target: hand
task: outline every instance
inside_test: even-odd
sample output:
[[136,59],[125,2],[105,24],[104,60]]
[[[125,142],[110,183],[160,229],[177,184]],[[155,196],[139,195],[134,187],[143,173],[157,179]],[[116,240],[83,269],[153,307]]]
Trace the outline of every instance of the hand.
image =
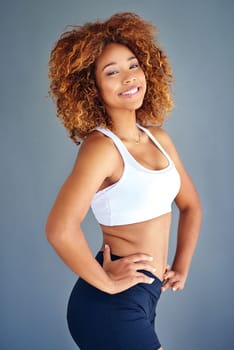
[[162,293],[163,292],[169,288],[173,289],[171,290],[174,291],[178,291],[183,289],[185,284],[186,278],[184,275],[174,270],[171,270],[170,266],[168,264],[165,271],[165,272],[163,276],[163,285],[161,289]]
[[151,265],[148,262],[153,260],[153,258],[146,254],[138,253],[134,254],[112,261],[111,256],[110,247],[107,245],[105,245],[103,256],[103,268],[113,282],[114,289],[113,294],[123,291],[139,283],[145,283],[149,284],[153,283],[154,279],[145,275],[137,270],[146,270],[152,273],[154,273],[156,269]]

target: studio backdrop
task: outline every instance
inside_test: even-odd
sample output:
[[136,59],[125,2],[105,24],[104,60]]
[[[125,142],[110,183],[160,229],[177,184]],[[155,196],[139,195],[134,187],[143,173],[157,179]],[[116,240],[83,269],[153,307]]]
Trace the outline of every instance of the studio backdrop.
[[[200,239],[195,253],[186,287],[182,292],[174,293],[167,291],[162,297],[158,310],[157,331],[165,350],[229,349],[233,348],[233,289],[233,249],[234,245],[233,204],[233,131],[234,71],[233,66],[234,2],[230,0],[147,0],[143,1],[121,0],[116,1],[62,0],[14,0],[1,2],[0,9],[1,52],[0,57],[1,80],[0,105],[1,161],[0,184],[1,188],[0,221],[1,228],[0,263],[1,277],[0,300],[1,305],[0,322],[0,349],[5,350],[76,350],[66,324],[66,309],[68,297],[77,277],[64,265],[47,242],[44,231],[48,213],[60,187],[72,168],[78,149],[68,138],[66,133],[56,117],[55,107],[48,96],[47,66],[50,52],[55,42],[68,25],[80,24],[99,18],[104,19],[117,12],[132,11],[157,25],[160,30],[159,39],[169,57],[175,76],[175,107],[164,127],[168,131],[175,143],[182,159],[196,186],[201,198],[203,209],[203,221]],[[94,253],[99,249],[101,242],[100,229],[90,211],[83,225],[87,238]],[[170,264],[175,246],[176,236],[177,213],[175,208],[171,233],[170,252]]]

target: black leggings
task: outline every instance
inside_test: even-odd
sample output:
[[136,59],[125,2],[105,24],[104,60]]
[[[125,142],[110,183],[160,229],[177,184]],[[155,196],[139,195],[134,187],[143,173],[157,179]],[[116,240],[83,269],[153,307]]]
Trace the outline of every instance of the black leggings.
[[[101,291],[90,285],[80,278],[79,278],[72,291],[68,304],[67,319],[70,332],[74,340],[81,350],[155,350],[160,348],[160,344],[154,329],[155,311],[161,292],[162,282],[148,271],[141,271],[149,276],[156,278],[152,284],[140,283],[123,292],[112,295]],[[103,260],[103,253],[99,252],[96,258],[102,266]],[[112,260],[122,258],[112,254]]]

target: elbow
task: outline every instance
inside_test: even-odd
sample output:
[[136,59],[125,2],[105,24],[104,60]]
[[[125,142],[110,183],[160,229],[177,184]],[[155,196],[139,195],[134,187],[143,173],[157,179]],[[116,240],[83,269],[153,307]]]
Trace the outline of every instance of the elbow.
[[80,222],[72,222],[69,220],[55,218],[51,216],[49,216],[46,223],[45,228],[45,234],[48,241],[56,250],[60,247],[65,245],[72,240],[76,236],[79,231],[80,227]]
[[198,227],[200,228],[202,221],[202,208],[200,203],[194,207],[192,213],[192,217],[194,218],[194,222],[196,222]]
[[202,206],[200,201],[198,197],[197,200],[195,200],[189,203],[185,206],[179,209],[180,211],[180,215],[184,217],[187,217],[191,219],[199,225],[201,224],[202,220]]
[[193,206],[193,210],[195,214],[200,222],[202,221],[202,205],[199,197],[198,196],[196,202],[195,200]]
[[46,223],[45,228],[45,234],[47,239],[50,244],[52,244],[52,243],[56,238],[57,236],[58,238],[58,234],[56,229],[52,223],[51,223],[49,219]]
[[184,202],[178,201],[177,205],[180,212],[180,214],[189,215],[193,215],[197,217],[198,218],[202,219],[202,207],[200,199],[198,195],[195,196],[186,198],[186,200],[182,201]]
[[64,229],[57,223],[52,220],[48,219],[45,226],[45,234],[48,241],[51,245],[55,247],[59,245],[59,242],[63,241],[65,236]]

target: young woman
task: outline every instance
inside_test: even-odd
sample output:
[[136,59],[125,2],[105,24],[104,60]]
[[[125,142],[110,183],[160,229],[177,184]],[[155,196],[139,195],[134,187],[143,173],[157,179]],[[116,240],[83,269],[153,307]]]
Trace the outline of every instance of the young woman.
[[[190,178],[185,169],[169,136],[161,127],[165,118],[172,108],[171,87],[173,77],[168,60],[155,38],[155,27],[132,13],[120,13],[103,22],[95,22],[75,27],[62,35],[51,52],[50,63],[50,90],[57,104],[57,113],[75,143],[83,140],[73,169],[61,189],[49,215],[46,227],[47,238],[62,259],[79,277],[69,299],[67,317],[71,335],[81,350],[151,350],[162,349],[154,328],[155,310],[161,292],[169,288],[176,291],[184,288],[191,261],[198,238],[201,219],[201,210],[198,195]],[[103,243],[96,257],[93,256],[80,226],[91,206],[103,234]],[[171,268],[167,264],[168,246],[171,218],[171,205],[174,200],[179,210],[178,239],[175,255]]]

